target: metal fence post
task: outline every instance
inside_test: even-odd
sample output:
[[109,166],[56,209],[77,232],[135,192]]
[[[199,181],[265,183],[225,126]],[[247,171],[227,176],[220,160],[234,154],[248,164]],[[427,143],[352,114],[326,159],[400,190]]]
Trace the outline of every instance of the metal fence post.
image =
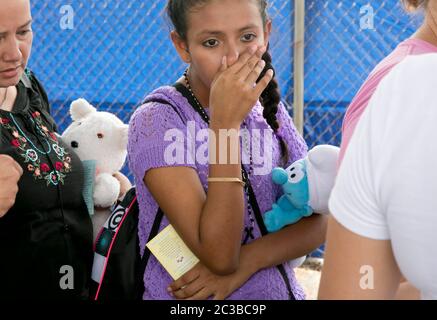
[[295,21],[294,52],[294,101],[293,105],[294,111],[294,119],[297,130],[303,135],[304,125],[304,71],[305,37],[305,0],[295,0]]

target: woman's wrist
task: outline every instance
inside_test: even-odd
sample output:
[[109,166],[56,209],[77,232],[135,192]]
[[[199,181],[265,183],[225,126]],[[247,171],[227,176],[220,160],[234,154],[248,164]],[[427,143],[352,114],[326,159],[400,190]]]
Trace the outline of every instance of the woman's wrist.
[[[239,126],[226,123],[211,122],[209,134],[209,157],[210,165],[216,165],[216,164],[234,167],[231,171],[237,170],[237,172],[241,170],[241,156],[240,135]],[[239,177],[235,175],[218,175],[212,174],[211,177]]]
[[241,126],[241,123],[237,122],[224,121],[213,119],[211,119],[209,128],[214,131],[225,130],[234,130],[239,131]]

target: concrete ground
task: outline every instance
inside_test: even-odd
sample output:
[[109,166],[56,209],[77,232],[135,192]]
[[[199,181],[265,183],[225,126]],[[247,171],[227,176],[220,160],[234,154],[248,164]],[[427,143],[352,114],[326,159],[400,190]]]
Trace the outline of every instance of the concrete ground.
[[307,295],[307,300],[317,300],[318,291],[319,287],[321,273],[321,269],[323,264],[323,260],[319,259],[309,258],[305,262],[301,267],[295,269],[296,276],[299,282],[305,291]]

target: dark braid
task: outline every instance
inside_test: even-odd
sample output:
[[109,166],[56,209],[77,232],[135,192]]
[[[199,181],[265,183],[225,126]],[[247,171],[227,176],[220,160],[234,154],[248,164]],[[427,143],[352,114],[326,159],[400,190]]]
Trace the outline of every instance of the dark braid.
[[[167,14],[177,33],[183,40],[187,40],[188,23],[187,18],[189,11],[206,4],[211,0],[168,0],[167,7]],[[270,127],[277,133],[279,129],[280,125],[277,120],[278,106],[281,100],[281,98],[278,83],[274,77],[261,96],[260,101],[264,108],[263,115]],[[268,4],[267,0],[252,0],[257,2],[264,25],[268,22],[268,17],[267,10]],[[281,149],[282,160],[285,166],[288,163],[289,159],[288,147],[283,138],[278,135],[278,139],[280,143]],[[273,70],[271,54],[267,51],[262,58],[266,62],[266,66],[259,79],[263,77],[269,69]]]
[[[278,82],[277,82],[275,75],[260,97],[260,101],[264,108],[263,115],[269,125],[276,134],[281,126],[278,122],[277,117],[278,108],[281,98]],[[286,143],[281,136],[277,135],[278,139],[280,143],[282,159],[284,166],[288,163],[289,159],[289,153],[288,147]],[[262,58],[266,62],[266,66],[259,78],[258,81],[262,79],[268,70],[271,69],[274,71],[272,64],[272,58],[268,49]]]

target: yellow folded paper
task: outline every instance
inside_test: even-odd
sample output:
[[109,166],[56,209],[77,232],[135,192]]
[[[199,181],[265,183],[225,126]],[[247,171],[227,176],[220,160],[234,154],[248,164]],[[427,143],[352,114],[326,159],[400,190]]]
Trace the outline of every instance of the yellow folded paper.
[[194,267],[199,261],[199,260],[189,249],[171,225],[169,225],[154,238],[149,242],[146,245],[152,253],[171,276],[175,280],[179,279],[179,278]]

